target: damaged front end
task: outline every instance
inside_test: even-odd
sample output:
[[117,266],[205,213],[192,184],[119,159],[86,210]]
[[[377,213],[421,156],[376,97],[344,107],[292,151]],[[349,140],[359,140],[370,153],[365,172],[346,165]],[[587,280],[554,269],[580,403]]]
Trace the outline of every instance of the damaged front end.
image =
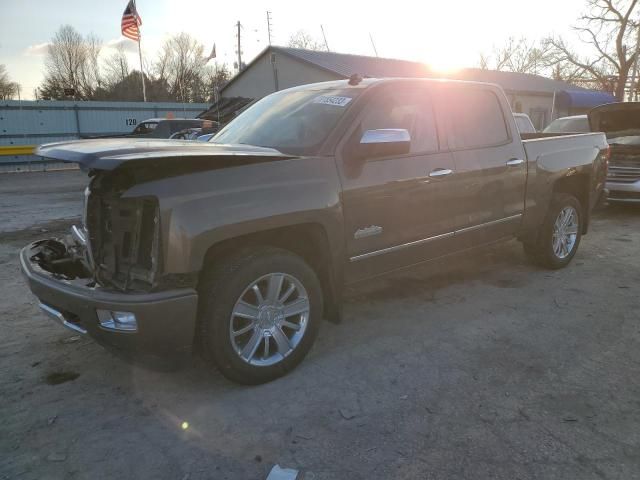
[[73,226],[70,234],[60,238],[43,240],[34,244],[31,260],[36,263],[44,270],[61,279],[72,280],[80,278],[90,280],[96,285],[122,291],[145,292],[154,290],[160,268],[160,223],[158,203],[156,198],[124,198],[124,194],[135,182],[135,178],[125,172],[99,172],[93,172],[93,177],[85,192],[83,223],[81,227]]
[[84,247],[72,240],[70,235],[60,239],[56,238],[40,240],[32,244],[32,254],[30,260],[40,266],[43,270],[52,274],[56,278],[67,280],[74,280],[80,278],[91,278],[91,270],[86,258],[86,251]]
[[151,291],[156,285],[156,280],[160,267],[160,223],[158,203],[156,198],[123,198],[124,192],[135,182],[125,174],[114,174],[100,173],[94,177],[86,194],[85,218],[86,242],[95,279],[99,284],[111,286],[119,290]]

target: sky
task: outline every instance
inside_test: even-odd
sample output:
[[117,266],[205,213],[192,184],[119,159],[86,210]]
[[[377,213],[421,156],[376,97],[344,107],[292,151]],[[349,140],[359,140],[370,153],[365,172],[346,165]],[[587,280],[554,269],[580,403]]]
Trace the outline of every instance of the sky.
[[[331,51],[367,55],[375,55],[369,35],[373,37],[379,56],[424,62],[439,70],[477,66],[479,54],[502,44],[510,37],[536,39],[551,35],[575,36],[570,27],[582,13],[586,0],[535,0],[528,2],[517,0],[425,0],[382,2],[361,2],[338,0],[315,2],[295,0],[230,1],[198,0],[136,0],[142,22],[142,48],[145,59],[152,59],[166,38],[181,31],[188,32],[204,44],[207,51],[216,43],[217,62],[232,65],[237,58],[236,22],[241,21],[242,59],[246,64],[268,45],[266,11],[270,10],[272,19],[272,44],[286,45],[291,35],[300,29],[322,41],[321,24]],[[120,21],[127,0],[0,0],[0,64],[5,64],[11,79],[21,84],[22,98],[33,98],[33,90],[42,82],[46,45],[61,25],[70,24],[82,34],[94,33],[106,44],[102,56],[108,56],[116,45],[121,44],[129,51],[131,66],[138,65],[136,43],[121,36]]]

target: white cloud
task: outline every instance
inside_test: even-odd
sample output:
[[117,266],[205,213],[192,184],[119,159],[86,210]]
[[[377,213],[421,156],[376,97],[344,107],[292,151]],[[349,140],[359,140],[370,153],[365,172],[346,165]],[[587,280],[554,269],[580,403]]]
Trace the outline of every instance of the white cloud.
[[125,52],[130,53],[137,53],[137,43],[134,41],[124,37],[115,38],[110,40],[106,42],[105,47],[111,49],[116,50],[121,47]]
[[46,55],[48,48],[51,43],[49,42],[43,42],[45,43],[36,44],[28,46],[25,51],[25,55],[30,56],[39,56]]

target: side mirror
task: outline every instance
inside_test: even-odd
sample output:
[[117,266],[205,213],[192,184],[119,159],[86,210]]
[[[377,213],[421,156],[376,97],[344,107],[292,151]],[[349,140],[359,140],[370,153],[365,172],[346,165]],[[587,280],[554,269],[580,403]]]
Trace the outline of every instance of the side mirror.
[[376,129],[364,131],[357,149],[359,157],[365,159],[379,158],[388,156],[401,155],[409,153],[411,140],[409,132],[405,129]]

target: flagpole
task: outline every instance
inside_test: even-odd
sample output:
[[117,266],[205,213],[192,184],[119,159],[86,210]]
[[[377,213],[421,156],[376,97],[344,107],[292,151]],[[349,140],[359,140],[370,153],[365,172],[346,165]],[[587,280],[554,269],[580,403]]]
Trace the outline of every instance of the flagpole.
[[219,103],[220,99],[219,95],[218,76],[218,71],[217,60],[215,60],[215,72],[214,95],[214,100],[216,104],[216,110],[217,116],[218,128],[220,128],[220,111],[219,109],[220,107]]
[[142,83],[143,101],[145,102],[147,101],[146,96],[146,90],[144,74],[142,58],[141,47],[141,35],[139,36],[138,45],[140,63],[140,67]]
[[135,0],[133,0],[133,6],[136,18],[136,22],[138,22],[138,45],[140,65],[141,78],[142,82],[143,102],[147,102],[146,95],[146,90],[144,74],[142,57],[141,48],[141,34],[140,23],[135,2]]

